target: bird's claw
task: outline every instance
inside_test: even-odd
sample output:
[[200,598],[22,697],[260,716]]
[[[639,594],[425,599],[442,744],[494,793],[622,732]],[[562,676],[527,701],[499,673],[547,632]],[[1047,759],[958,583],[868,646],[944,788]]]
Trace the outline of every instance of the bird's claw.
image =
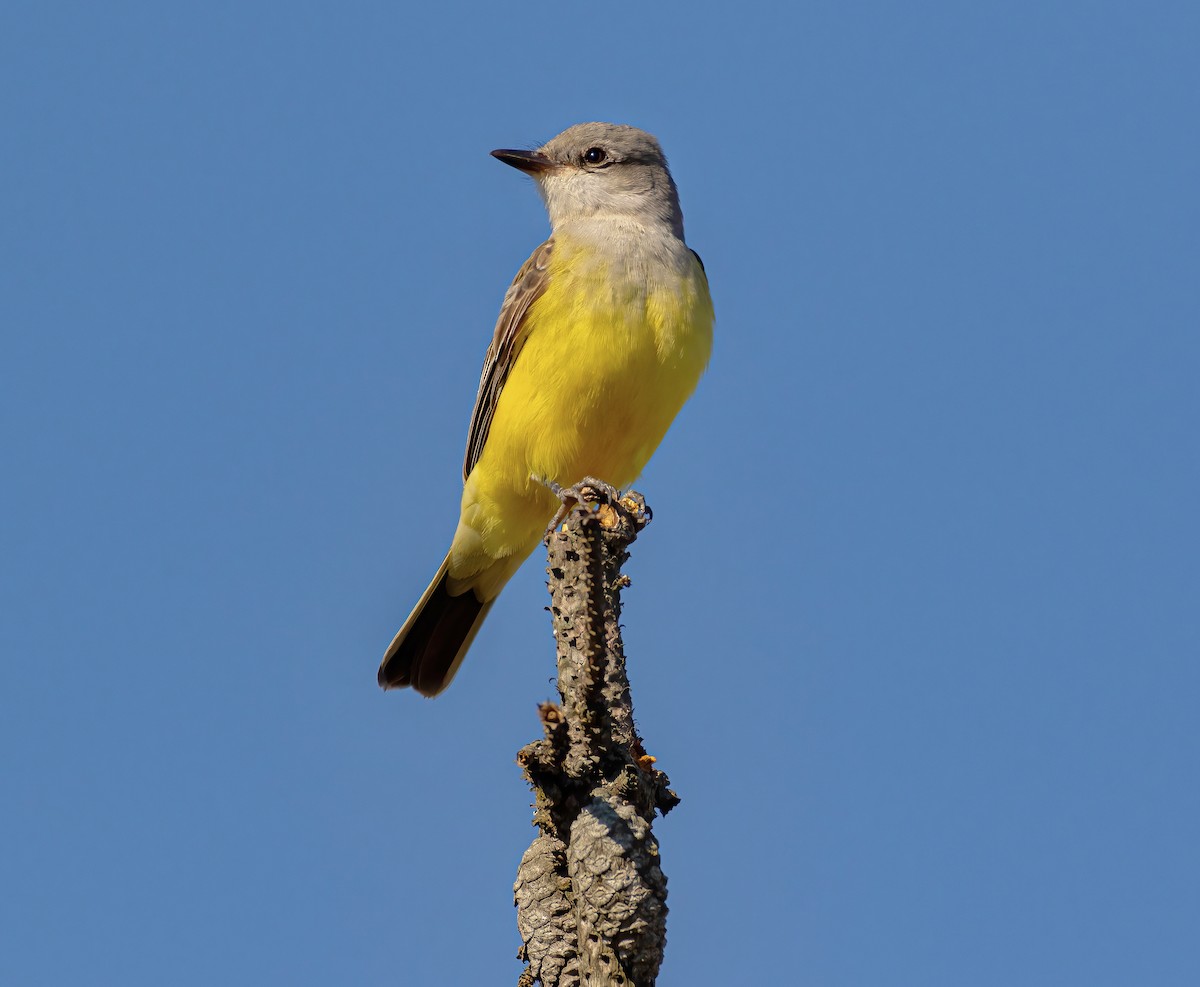
[[612,485],[592,477],[585,477],[573,486],[565,488],[553,481],[535,475],[530,478],[544,485],[561,501],[561,505],[546,528],[545,537],[552,535],[564,521],[574,507],[581,504],[589,506],[593,505],[614,504],[621,501],[621,493]]

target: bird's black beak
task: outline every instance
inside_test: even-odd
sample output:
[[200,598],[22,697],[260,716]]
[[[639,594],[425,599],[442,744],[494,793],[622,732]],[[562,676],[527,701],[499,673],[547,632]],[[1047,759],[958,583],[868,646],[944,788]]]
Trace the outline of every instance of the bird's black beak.
[[553,166],[553,162],[545,155],[538,151],[531,151],[507,149],[498,149],[490,152],[493,157],[518,169],[532,174],[536,174],[550,170]]

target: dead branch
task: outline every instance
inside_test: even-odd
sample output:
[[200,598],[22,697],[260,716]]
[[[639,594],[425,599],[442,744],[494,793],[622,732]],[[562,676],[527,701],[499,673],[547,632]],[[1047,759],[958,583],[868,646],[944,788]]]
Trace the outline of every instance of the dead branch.
[[635,725],[620,628],[620,591],[629,581],[620,572],[629,547],[651,516],[641,496],[633,493],[620,498],[586,483],[569,492],[578,501],[547,541],[551,610],[557,647],[559,704],[545,703],[539,709],[544,737],[524,747],[517,756],[535,796],[533,821],[540,832],[522,858],[514,888],[518,927],[524,942],[520,955],[527,965],[518,984],[548,987],[652,987],[665,949],[666,879],[659,865],[659,847],[650,827],[657,811],[665,814],[680,801],[645,750]]

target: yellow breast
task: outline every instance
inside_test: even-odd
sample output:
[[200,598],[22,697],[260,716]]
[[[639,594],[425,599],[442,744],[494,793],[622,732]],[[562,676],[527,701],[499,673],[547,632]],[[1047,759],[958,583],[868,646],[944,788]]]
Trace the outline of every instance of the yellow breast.
[[532,475],[568,486],[589,475],[624,488],[640,473],[700,378],[711,352],[713,311],[703,271],[692,254],[667,259],[639,256],[616,261],[606,254],[556,242],[546,290],[532,305],[526,317],[527,335],[498,401],[485,446],[464,490],[462,523],[456,540],[465,573],[465,556],[481,554],[494,560],[517,553],[523,558],[536,545],[558,502]]

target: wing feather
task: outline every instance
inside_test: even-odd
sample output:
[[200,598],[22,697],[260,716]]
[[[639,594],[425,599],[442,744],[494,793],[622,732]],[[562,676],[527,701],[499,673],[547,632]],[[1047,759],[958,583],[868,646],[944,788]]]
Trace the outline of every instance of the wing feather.
[[552,237],[536,249],[518,272],[505,295],[491,343],[486,354],[470,425],[463,468],[464,482],[472,471],[483,450],[501,391],[528,334],[525,318],[532,303],[545,292],[548,281],[548,268],[554,242]]

